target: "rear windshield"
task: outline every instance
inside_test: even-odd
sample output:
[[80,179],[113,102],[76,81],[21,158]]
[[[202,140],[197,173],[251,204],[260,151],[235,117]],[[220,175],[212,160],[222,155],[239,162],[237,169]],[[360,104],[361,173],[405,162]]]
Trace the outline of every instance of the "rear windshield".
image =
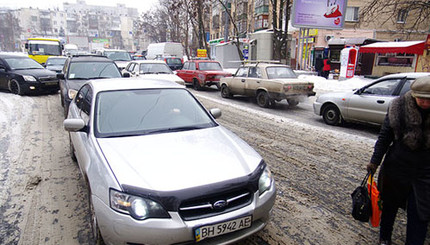
[[199,65],[199,70],[208,71],[221,71],[223,70],[220,64],[216,62],[200,62]]
[[266,69],[267,75],[269,79],[273,79],[292,78],[297,78],[297,76],[293,70],[291,68],[287,67],[278,66],[274,66],[272,67],[267,67]]
[[168,65],[182,65],[182,63],[181,59],[177,58],[166,58],[165,60]]

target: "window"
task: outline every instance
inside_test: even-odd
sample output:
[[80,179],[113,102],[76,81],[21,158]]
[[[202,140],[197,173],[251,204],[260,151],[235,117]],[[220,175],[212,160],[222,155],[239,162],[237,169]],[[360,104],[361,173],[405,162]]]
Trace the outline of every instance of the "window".
[[395,79],[389,79],[381,81],[366,88],[362,91],[362,94],[375,95],[382,95],[389,96],[393,95],[394,92],[398,86],[402,79],[397,78]]
[[196,70],[196,64],[194,62],[190,62],[189,65],[189,70]]
[[397,23],[406,23],[406,19],[408,14],[408,11],[404,9],[403,10],[399,10],[397,18]]
[[248,77],[257,78],[261,78],[261,72],[259,68],[255,67],[250,67]]
[[415,58],[415,54],[397,53],[389,53],[383,54],[379,53],[377,57],[377,65],[380,66],[395,66],[408,67],[412,67],[414,63]]
[[345,20],[346,21],[357,22],[358,20],[359,11],[359,7],[347,7],[346,11]]
[[235,76],[238,77],[247,77],[248,69],[247,67],[242,67],[238,69]]

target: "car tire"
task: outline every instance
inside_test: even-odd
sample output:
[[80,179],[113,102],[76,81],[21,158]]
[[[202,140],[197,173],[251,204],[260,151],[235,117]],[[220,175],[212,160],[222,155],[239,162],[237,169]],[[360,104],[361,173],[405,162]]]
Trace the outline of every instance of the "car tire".
[[94,207],[92,202],[91,193],[89,190],[88,192],[89,205],[90,219],[91,239],[91,243],[89,244],[98,245],[105,245],[105,244],[101,235],[97,220],[95,213]]
[[230,91],[230,90],[227,85],[223,84],[221,87],[221,96],[224,98],[232,98],[233,96]]
[[201,89],[202,91],[202,88],[198,80],[197,79],[193,79],[193,86],[194,90],[200,91]]
[[298,105],[299,103],[299,101],[295,99],[287,99],[287,101],[289,105],[289,106],[294,107]]
[[322,114],[324,122],[329,125],[336,126],[341,124],[341,115],[339,110],[336,105],[331,104],[329,105],[328,105],[323,108],[323,112]]
[[270,100],[267,92],[265,91],[261,91],[257,93],[256,99],[257,103],[260,107],[267,108],[270,104]]
[[14,79],[11,79],[8,84],[9,91],[14,94],[20,95],[24,94],[23,93],[22,89],[18,81]]

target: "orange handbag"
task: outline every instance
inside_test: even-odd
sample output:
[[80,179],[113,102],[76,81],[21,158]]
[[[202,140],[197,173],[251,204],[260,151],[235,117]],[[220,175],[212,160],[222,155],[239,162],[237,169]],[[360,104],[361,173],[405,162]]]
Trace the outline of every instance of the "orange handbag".
[[382,212],[382,203],[380,199],[379,190],[378,190],[376,181],[373,179],[373,175],[370,175],[368,179],[368,192],[370,195],[371,203],[371,207],[372,213],[369,220],[372,227],[379,227],[381,214]]

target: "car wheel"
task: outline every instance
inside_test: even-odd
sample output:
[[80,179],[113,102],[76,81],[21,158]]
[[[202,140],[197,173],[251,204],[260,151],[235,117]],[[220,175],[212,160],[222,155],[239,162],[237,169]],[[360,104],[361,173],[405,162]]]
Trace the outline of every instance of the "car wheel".
[[11,80],[10,80],[8,85],[9,89],[10,92],[14,94],[21,95],[23,94],[22,89],[18,81],[14,79],[13,79]]
[[89,201],[89,208],[91,221],[90,222],[91,228],[91,234],[92,240],[91,244],[98,245],[103,245],[105,244],[101,235],[97,220],[95,213],[94,207],[92,203],[91,193],[89,191],[89,197],[88,195]]
[[299,103],[299,101],[294,99],[287,99],[288,105],[293,107],[298,105]]
[[224,98],[232,98],[233,96],[230,91],[230,89],[226,86],[228,85],[223,84],[221,87],[221,96]]
[[327,105],[323,110],[323,119],[326,124],[334,126],[342,124],[341,123],[341,117],[339,109],[334,105]]
[[193,79],[193,87],[195,90],[200,91],[202,88],[198,80],[197,79]]
[[270,102],[269,97],[266,91],[262,91],[258,92],[258,93],[256,97],[257,104],[261,107],[266,108],[269,106]]
[[76,157],[74,148],[73,144],[71,140],[70,133],[69,136],[69,147],[71,159],[75,162],[77,162],[77,158]]

